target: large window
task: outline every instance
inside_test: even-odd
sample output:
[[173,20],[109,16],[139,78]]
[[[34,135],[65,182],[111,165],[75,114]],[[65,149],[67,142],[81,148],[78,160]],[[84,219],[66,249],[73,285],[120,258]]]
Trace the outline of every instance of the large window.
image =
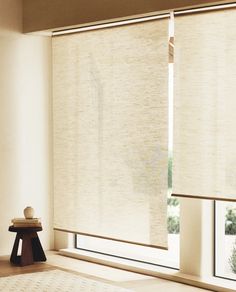
[[[212,282],[222,280],[215,277],[233,280],[227,282],[233,284],[236,279],[236,203],[224,202],[215,202],[215,209],[213,205],[216,198],[226,200],[226,194],[231,195],[227,198],[232,201],[235,191],[235,163],[232,159],[232,154],[236,149],[234,144],[228,148],[235,136],[233,127],[231,127],[235,114],[235,101],[234,94],[235,80],[236,75],[231,73],[235,67],[229,53],[235,51],[227,43],[226,37],[231,42],[236,38],[231,36],[233,29],[229,29],[228,19],[234,24],[235,14],[231,15],[232,10],[225,10],[228,12],[221,12],[221,20],[224,25],[220,25],[217,13],[204,14],[200,15],[194,13],[187,16],[179,16],[179,23],[176,27],[176,52],[175,80],[179,79],[179,98],[181,102],[177,105],[178,111],[176,115],[176,94],[178,87],[175,85],[175,115],[179,116],[179,125],[173,118],[174,105],[173,100],[173,82],[174,71],[173,64],[169,64],[169,105],[168,186],[167,201],[168,211],[167,218],[168,240],[168,251],[155,248],[85,235],[76,235],[75,247],[77,251],[90,252],[124,260],[141,262],[150,265],[168,267],[175,269],[180,269],[180,273],[201,277],[206,275],[210,276]],[[171,196],[172,190],[172,162],[174,158],[174,175],[178,174],[178,181],[174,177],[175,185],[177,181],[184,191],[179,191],[180,200]],[[176,140],[173,148],[173,132],[187,129],[187,135],[179,135],[178,145],[179,149],[175,154]],[[230,102],[226,105],[226,92],[230,97]],[[221,37],[215,27],[216,23],[220,27]],[[192,19],[191,15],[198,15],[199,21]],[[228,88],[227,82],[232,86],[232,90]],[[135,211],[135,216],[139,215],[138,211]],[[184,142],[188,147],[184,149]],[[179,161],[175,158],[179,154]],[[179,170],[184,167],[183,173]],[[226,29],[229,35],[225,34]],[[209,113],[204,110],[209,109]]]
[[216,262],[215,269],[215,275],[220,277],[227,278],[234,280],[236,280],[236,203],[222,202],[217,202],[215,212],[215,248],[216,246],[215,253]]

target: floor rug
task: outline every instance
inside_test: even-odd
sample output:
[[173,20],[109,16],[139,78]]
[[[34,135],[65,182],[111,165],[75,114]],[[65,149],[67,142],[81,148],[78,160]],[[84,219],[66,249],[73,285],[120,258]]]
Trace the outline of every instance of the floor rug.
[[8,292],[12,291],[17,292],[81,292],[132,292],[129,290],[102,282],[86,278],[72,273],[59,270],[53,270],[51,271],[37,272],[17,275],[4,277],[0,277],[0,291]]

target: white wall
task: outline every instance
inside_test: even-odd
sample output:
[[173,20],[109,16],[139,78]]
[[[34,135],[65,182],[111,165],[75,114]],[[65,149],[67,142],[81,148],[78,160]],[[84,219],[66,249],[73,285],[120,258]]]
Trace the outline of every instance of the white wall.
[[51,84],[51,39],[46,37],[22,35],[22,0],[0,0],[0,116],[0,255],[10,254],[14,240],[15,234],[7,231],[12,217],[23,217],[22,209],[29,204],[35,208],[36,216],[42,217],[44,230],[39,235],[44,248],[48,249],[53,246],[52,217],[52,199],[50,181],[50,106]]

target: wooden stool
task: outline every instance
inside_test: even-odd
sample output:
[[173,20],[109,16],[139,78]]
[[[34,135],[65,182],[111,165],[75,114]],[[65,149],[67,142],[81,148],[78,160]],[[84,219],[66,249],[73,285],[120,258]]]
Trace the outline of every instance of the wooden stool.
[[[10,259],[11,263],[23,266],[29,265],[34,263],[34,261],[46,261],[46,257],[40,242],[37,232],[42,231],[42,227],[22,227],[24,228],[11,226],[9,228],[10,233],[11,232],[17,232],[16,236]],[[22,245],[21,256],[17,255],[19,244],[20,239],[22,239]]]

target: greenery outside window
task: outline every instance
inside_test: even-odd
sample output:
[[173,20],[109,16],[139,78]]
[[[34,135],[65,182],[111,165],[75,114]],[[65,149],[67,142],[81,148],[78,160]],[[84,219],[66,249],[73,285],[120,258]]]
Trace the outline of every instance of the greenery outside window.
[[216,202],[215,211],[215,276],[232,280],[236,280],[236,203],[224,202]]

